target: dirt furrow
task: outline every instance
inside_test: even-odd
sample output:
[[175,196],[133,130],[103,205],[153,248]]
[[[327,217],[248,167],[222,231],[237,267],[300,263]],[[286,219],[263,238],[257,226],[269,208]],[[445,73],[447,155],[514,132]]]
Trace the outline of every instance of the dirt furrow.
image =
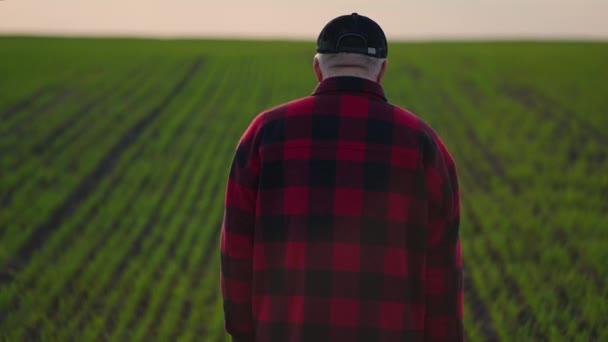
[[95,191],[102,179],[112,172],[118,161],[126,149],[133,144],[150,123],[160,115],[171,102],[181,91],[200,67],[204,59],[198,57],[192,64],[186,73],[177,83],[170,92],[160,103],[128,130],[100,161],[92,172],[81,181],[81,182],[62,204],[57,208],[54,211],[47,220],[35,228],[33,232],[28,239],[18,251],[16,255],[12,258],[10,263],[24,264],[28,262],[30,258],[44,243],[49,237],[62,223],[66,219],[74,213],[79,207],[81,203]]
[[[219,243],[219,236],[220,238],[222,220],[220,219],[213,225],[209,228],[214,229],[214,230],[206,246],[205,251],[200,263],[196,268],[205,271],[213,259],[211,254],[217,249],[213,246],[217,246]],[[213,307],[213,305],[219,298],[219,293],[214,291],[210,291],[211,295],[210,295],[204,299],[204,307]],[[197,328],[194,336],[205,336],[209,328],[201,324]],[[198,286],[203,278],[203,274],[197,274],[197,276],[194,280],[192,289],[197,289]],[[216,280],[219,282],[219,279]]]
[[[467,133],[472,142],[479,148],[487,162],[492,166],[495,173],[503,183],[507,184],[516,200],[519,200],[520,191],[516,183],[508,179],[503,168],[500,164],[499,160],[493,154],[486,145],[482,143],[473,131],[470,125],[467,124]],[[564,243],[566,238],[565,233],[557,228],[553,235],[554,241],[562,246],[566,246],[566,250],[572,260],[578,260],[578,252]],[[592,268],[584,266],[579,266],[581,273],[589,276],[594,282],[598,290],[603,289],[604,284],[600,276]],[[565,308],[569,307],[576,312],[581,312],[576,306],[570,305],[571,301],[567,300],[567,296],[557,296],[560,305]],[[577,319],[579,330],[589,326],[588,323],[581,319]],[[536,250],[532,250],[533,258],[540,263],[540,256]],[[568,293],[560,286],[556,286],[557,293]],[[545,112],[545,115],[553,115],[549,112]],[[572,317],[582,317],[579,314]],[[533,101],[533,98],[525,100],[528,101]],[[562,117],[560,121],[565,121]]]
[[[519,88],[509,88],[506,92],[514,99],[533,110],[543,109],[541,114],[545,120],[555,120],[558,124],[558,131],[565,131],[568,125],[566,117],[557,117],[551,109],[556,106],[551,100],[531,89],[526,90]],[[519,196],[520,192],[517,184],[506,177],[504,170],[500,165],[497,158],[493,156],[492,152],[482,143],[479,140],[472,130],[470,125],[467,124],[467,130],[469,138],[479,147],[487,162],[492,165],[495,172],[499,177],[503,183],[507,184],[516,200],[520,200]],[[555,289],[558,294],[557,299],[561,307],[568,308],[574,313],[572,317],[576,317],[578,326],[580,331],[590,331],[592,335],[597,335],[597,330],[594,328],[589,328],[589,324],[585,320],[581,318],[580,310],[576,305],[572,305],[566,290],[558,284]],[[564,247],[570,258],[575,263],[579,259],[580,253],[566,243],[567,236],[563,230],[559,228],[555,228],[552,238],[555,243]],[[605,282],[599,274],[592,268],[583,264],[578,264],[579,271],[590,278],[599,292],[605,288]],[[535,213],[543,222],[550,212],[543,211],[535,205]],[[531,249],[531,256],[540,264],[540,256],[537,250]],[[588,132],[592,132],[596,129],[586,123],[578,121]],[[570,161],[573,162],[578,158],[578,153],[569,151]],[[603,143],[604,138],[597,131],[593,134],[597,140]],[[573,112],[567,116],[573,120],[577,120]]]
[[[180,314],[181,319],[178,322],[176,329],[174,329],[174,334],[170,340],[177,340],[179,336],[184,330],[193,308],[193,301],[189,299],[185,301]],[[188,288],[188,293],[193,293],[198,289],[204,273],[198,273],[190,275],[191,282]],[[180,263],[180,269],[188,269],[191,261],[190,259],[183,259]],[[205,187],[200,187],[198,192],[195,198],[201,198],[206,190],[209,190]],[[196,213],[196,207],[192,207],[187,217],[193,217]],[[192,241],[199,241],[199,238],[202,233],[202,229],[193,237]],[[214,248],[210,245],[205,248],[206,254],[210,254],[207,248]],[[200,263],[192,269],[199,270]]]
[[57,93],[40,108],[22,116],[15,122],[4,131],[0,133],[0,137],[5,136],[12,135],[16,135],[20,134],[20,129],[29,124],[36,117],[46,113],[64,102],[68,98],[76,94],[79,89],[75,88],[69,88],[61,91]]
[[[505,272],[504,261],[501,256],[493,246],[486,238],[485,243],[485,247],[494,265],[499,268],[509,292],[514,294],[518,304],[521,309],[519,319],[520,323],[530,322],[537,341],[546,341],[547,337],[539,330],[537,320],[535,315],[525,302],[520,289],[515,280]],[[470,180],[474,182],[473,186],[486,194],[490,193],[490,188],[485,180],[492,178],[473,166],[476,165],[462,147],[460,143],[456,138],[451,141],[452,150],[458,153],[459,173],[467,175]],[[491,317],[487,308],[474,289],[473,284],[466,285],[470,291],[464,293],[471,301],[474,316],[478,321],[483,322],[482,327],[482,332],[488,341],[499,340],[495,329],[491,323]],[[471,227],[475,236],[483,236],[483,229],[478,218],[469,206],[463,204],[462,209],[464,214],[469,218],[472,225]],[[488,164],[496,164],[491,168],[495,171],[498,170],[504,174],[504,169],[499,159],[493,156],[492,152],[488,148],[484,146],[485,151],[481,151],[482,155]],[[472,143],[477,147],[483,145],[467,123],[465,121],[466,131],[470,139],[473,136]],[[444,101],[450,101],[448,97],[444,96]],[[462,115],[460,115],[458,120],[462,122]],[[463,192],[467,188],[463,186]],[[455,105],[450,107],[457,108]],[[509,187],[513,190],[513,186]]]
[[[546,119],[560,122],[562,126],[567,127],[567,120],[574,122],[581,126],[586,132],[598,142],[605,146],[608,145],[608,137],[591,123],[579,118],[584,117],[571,110],[565,109],[554,100],[548,96],[529,86],[512,84],[504,84],[502,87],[503,92],[512,100],[531,110],[540,113]],[[555,113],[563,112],[562,115]]]
[[[33,153],[40,155],[44,153],[49,146],[60,136],[86,117],[89,114],[98,106],[103,103],[107,102],[107,99],[116,91],[116,87],[108,89],[101,94],[101,96],[91,99],[77,110],[75,114],[66,120],[58,127],[54,129],[45,137],[42,140],[32,147]],[[121,81],[120,84],[123,84],[137,76],[138,80],[143,80],[145,75],[138,69],[136,69],[128,74],[126,79]],[[120,97],[122,101],[126,100],[129,95],[128,93]]]
[[16,114],[29,106],[39,97],[46,92],[50,90],[50,87],[42,87],[29,96],[23,99],[7,109],[1,114],[0,113],[0,117],[4,121],[9,119]]
[[[223,216],[213,224],[209,226],[210,229],[214,229],[212,236],[204,247],[204,254],[192,269],[197,270],[195,274],[190,274],[190,282],[187,293],[196,293],[196,291],[200,291],[200,285],[204,277],[204,273],[206,269],[211,261],[214,248],[215,245],[219,244],[219,236],[220,235]],[[178,323],[170,340],[177,340],[180,334],[186,329],[186,325],[192,313],[194,302],[190,299],[185,301],[180,313],[181,318]],[[212,194],[210,198],[216,198],[219,194],[220,185],[221,181],[213,185]],[[184,259],[179,267],[182,269],[188,269],[188,263],[190,260]],[[202,230],[192,239],[197,242],[202,231]],[[197,195],[198,196],[203,196],[202,186],[201,189]],[[193,209],[190,214],[192,216],[196,213]],[[216,292],[213,299],[217,299],[218,294]],[[209,298],[207,298],[207,302],[209,302]],[[205,335],[197,335],[201,337]]]
[[[167,268],[168,264],[174,260],[171,254],[175,252],[178,243],[185,243],[182,239],[191,221],[191,217],[187,217],[179,226],[176,236],[170,243],[167,252],[170,255],[166,255],[162,262],[154,272],[152,279],[162,279],[163,273]],[[185,164],[193,157],[195,150],[199,145],[202,140],[202,136],[199,136],[197,140],[191,143],[185,155],[179,168],[177,168],[174,174],[174,178],[183,177],[187,179],[195,179],[195,173],[199,170],[193,166],[188,174],[184,175],[179,172],[184,169]],[[136,306],[138,311],[131,321],[126,325],[131,328],[136,326],[140,319],[144,317],[146,313],[142,308],[146,307],[153,287],[147,287]],[[165,296],[161,302],[155,316],[153,327],[160,324],[160,319],[169,301],[169,297]],[[180,192],[177,198],[185,198],[189,187],[183,187]],[[196,157],[196,163],[193,165],[199,165],[204,158],[204,154],[200,154]],[[198,198],[191,202],[188,211],[193,210],[196,206]],[[169,282],[174,285],[179,275],[176,273]],[[161,235],[153,245],[158,245],[164,243]],[[137,256],[132,254],[127,254],[126,259],[131,259]],[[138,237],[136,241],[141,241],[147,233]],[[169,188],[174,189],[174,185]],[[166,199],[168,195],[162,197]],[[159,207],[157,211],[161,211]],[[146,258],[150,258],[149,254]],[[121,309],[118,306],[117,310]]]
[[[579,264],[578,267],[579,272],[592,282],[596,290],[600,293],[607,287],[605,283],[606,279],[599,274],[598,274],[596,270],[584,264]],[[569,256],[571,260],[576,261],[580,259],[580,252],[572,247],[572,246],[566,243],[567,237],[566,233],[564,232],[562,228],[556,227],[553,232],[553,238],[555,242],[564,248],[566,252]]]
[[496,331],[489,311],[482,299],[479,297],[478,292],[472,280],[465,275],[464,282],[465,300],[469,302],[469,306],[472,310],[473,320],[477,322],[481,327],[480,332],[482,335],[484,341],[500,341],[499,337]]
[[[100,97],[90,100],[84,105],[72,116],[66,119],[60,126],[53,129],[51,133],[45,137],[39,142],[33,145],[30,150],[33,155],[43,156],[48,153],[52,158],[47,163],[51,163],[54,158],[54,154],[48,151],[54,141],[63,134],[86,117],[89,113],[93,111],[94,107],[103,102],[114,89],[111,89]],[[31,180],[31,174],[24,172],[20,172],[24,174],[19,180],[14,182],[14,185],[6,190],[4,194],[0,195],[0,206],[5,207],[12,205],[13,197],[18,190],[24,185],[24,180],[28,179]],[[10,167],[11,169],[16,170],[23,167],[27,160],[32,158],[30,154],[26,154],[16,161]],[[68,145],[73,144],[73,141],[67,141],[53,150],[58,151],[63,151]],[[128,96],[124,96],[122,100],[126,100]],[[130,78],[136,75],[129,75]]]
[[[592,269],[582,266],[581,273],[590,275],[595,282],[596,286],[600,290],[604,284],[598,274]],[[566,300],[567,296],[557,296],[561,306],[579,312],[581,311],[571,304],[573,302]],[[519,318],[522,322],[528,320],[537,321],[530,309],[521,312]],[[489,241],[485,243],[489,250],[489,254],[492,258],[492,260],[501,260],[501,258],[497,251],[493,249]],[[539,264],[541,263],[539,251],[535,249],[531,249],[529,252],[532,259]],[[472,225],[477,236],[483,233],[479,229],[481,226],[477,217],[472,217],[477,224]],[[519,291],[514,279],[505,279],[506,285],[511,289],[515,289]],[[566,246],[567,252],[570,253],[572,260],[578,260],[578,252],[569,247]],[[467,168],[464,172],[468,172],[472,179],[477,179],[480,177],[479,173],[473,172],[474,168]],[[589,327],[588,323],[581,319],[577,319],[577,324],[579,325],[579,329],[583,329],[580,327]],[[564,293],[566,292],[560,285],[556,286],[556,291]],[[561,242],[554,236],[556,242],[563,246],[563,241]],[[517,298],[523,303],[523,299],[520,294]],[[486,193],[490,193],[488,191],[479,186],[482,191]],[[580,318],[580,314],[572,316]],[[505,179],[501,178],[502,182],[507,182]],[[513,194],[517,199],[517,194],[513,192]]]
[[[485,247],[492,262],[497,268],[505,283],[507,292],[511,294],[520,309],[517,319],[518,323],[524,325],[529,324],[535,341],[548,341],[547,337],[540,329],[538,321],[535,314],[526,302],[518,285],[511,275],[508,274],[505,267],[505,261],[489,240],[485,239]],[[474,211],[469,208],[466,210],[466,214],[472,224],[472,226],[477,236],[483,236],[483,229],[479,219],[474,212]]]
[[[194,198],[187,211],[186,219],[180,226],[178,237],[171,242],[168,251],[171,260],[174,259],[177,248],[177,244],[185,242],[182,239],[185,233],[185,229],[190,225],[198,208],[196,204],[200,202],[203,198],[207,189],[203,181],[203,186],[199,186],[199,189],[193,198]],[[147,334],[146,340],[154,339],[156,329],[160,326],[163,315],[166,313],[166,307],[169,305],[170,297],[166,295],[162,300],[156,313],[153,319],[152,329]],[[188,243],[188,250],[191,250],[197,240],[198,232]],[[189,258],[183,258],[180,263],[179,270],[186,270],[187,265],[186,262]],[[178,275],[175,275],[170,283],[174,284]],[[186,306],[187,302],[183,304]]]

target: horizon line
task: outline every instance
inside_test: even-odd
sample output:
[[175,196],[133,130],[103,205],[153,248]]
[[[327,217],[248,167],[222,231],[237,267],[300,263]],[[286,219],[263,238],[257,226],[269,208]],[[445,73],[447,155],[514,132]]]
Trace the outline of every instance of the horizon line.
[[[110,39],[166,40],[219,40],[224,41],[228,40],[241,41],[272,41],[295,42],[309,42],[314,43],[316,38],[301,36],[249,35],[227,34],[158,34],[123,32],[125,33],[107,32],[48,32],[23,31],[19,32],[0,32],[0,37],[5,38],[37,38]],[[540,35],[505,35],[462,35],[446,36],[438,35],[399,37],[394,37],[389,41],[396,43],[419,42],[512,42],[516,41],[527,42],[591,42],[608,43],[608,36],[596,35],[566,35],[556,36],[550,35],[546,36]]]

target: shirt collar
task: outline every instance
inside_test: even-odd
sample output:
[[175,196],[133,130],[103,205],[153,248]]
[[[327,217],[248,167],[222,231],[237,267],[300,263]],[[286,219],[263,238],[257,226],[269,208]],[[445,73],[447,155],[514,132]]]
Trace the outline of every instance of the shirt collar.
[[339,93],[359,93],[378,98],[386,102],[387,101],[382,87],[380,84],[367,79],[350,76],[340,76],[328,78],[319,83],[312,95]]

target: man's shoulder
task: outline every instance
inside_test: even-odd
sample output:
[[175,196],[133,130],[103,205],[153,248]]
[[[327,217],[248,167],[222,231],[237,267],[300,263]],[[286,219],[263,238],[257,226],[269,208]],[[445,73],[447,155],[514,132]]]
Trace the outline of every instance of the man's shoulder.
[[[315,96],[306,96],[289,101],[275,106],[265,110],[258,114],[257,117],[260,121],[265,122],[272,121],[287,116],[307,114],[313,114],[315,98]],[[394,114],[393,118],[396,124],[403,124],[414,127],[422,126],[420,128],[424,130],[430,129],[430,126],[422,119],[411,111],[388,102],[376,101],[381,106],[376,108],[379,115],[386,115],[388,111]],[[374,116],[374,111],[370,111],[370,116]]]
[[393,119],[395,124],[406,127],[410,129],[414,129],[424,134],[434,135],[436,134],[429,124],[423,119],[418,115],[407,109],[391,104],[393,108]]
[[408,110],[398,107],[399,113],[399,117],[403,120],[414,122],[416,122],[416,128],[423,143],[421,147],[429,149],[432,152],[436,151],[440,152],[444,159],[448,161],[451,164],[455,163],[443,140],[434,128],[424,120]]
[[270,108],[259,113],[253,118],[239,142],[240,145],[243,141],[255,139],[256,135],[259,138],[262,132],[270,127],[276,126],[278,122],[280,126],[280,120],[288,116],[300,114],[311,113],[312,111],[314,100],[312,96],[308,96],[289,101]]
[[404,124],[414,126],[416,126],[423,122],[423,121],[419,116],[408,110],[399,106],[393,104],[389,104],[392,108],[393,115],[393,120],[398,124]]
[[434,128],[422,118],[408,110],[395,105],[391,105],[394,107],[394,119],[396,124],[407,127],[409,129],[413,129],[418,132],[423,141],[424,141],[434,148],[438,148],[445,154],[449,156],[449,153],[442,139]]
[[[368,113],[368,117],[372,118],[392,121],[394,125],[402,127],[406,132],[403,134],[409,134],[416,132],[423,135],[428,139],[434,142],[438,140],[441,144],[441,140],[435,130],[421,117],[410,110],[388,102],[378,101],[379,107],[376,107],[377,113],[372,110]],[[258,131],[264,127],[274,126],[283,119],[294,116],[314,114],[315,102],[315,96],[311,95],[295,99],[275,106],[267,109],[256,115],[249,128],[254,131]]]

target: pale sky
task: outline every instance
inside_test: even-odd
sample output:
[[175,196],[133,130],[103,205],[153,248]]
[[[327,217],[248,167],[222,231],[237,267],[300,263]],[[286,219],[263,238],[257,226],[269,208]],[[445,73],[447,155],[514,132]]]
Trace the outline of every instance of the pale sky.
[[382,26],[389,40],[422,39],[511,38],[573,38],[608,39],[608,0],[421,0],[417,1],[397,0],[366,0],[337,1],[321,0],[295,1],[261,0],[30,0],[0,0],[0,34],[106,35],[167,37],[232,37],[314,39],[325,24],[334,17],[354,12],[371,17]]

